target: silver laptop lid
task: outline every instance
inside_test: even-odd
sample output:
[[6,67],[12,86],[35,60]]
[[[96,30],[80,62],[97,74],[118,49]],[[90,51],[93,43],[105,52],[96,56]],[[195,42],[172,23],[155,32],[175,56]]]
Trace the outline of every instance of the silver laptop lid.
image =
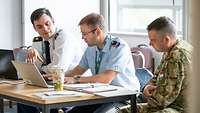
[[12,61],[12,62],[16,69],[19,73],[23,80],[28,82],[29,84],[43,87],[49,87],[49,86],[46,82],[43,77],[40,73],[36,66],[35,65],[35,64],[28,63],[24,63],[17,61]]

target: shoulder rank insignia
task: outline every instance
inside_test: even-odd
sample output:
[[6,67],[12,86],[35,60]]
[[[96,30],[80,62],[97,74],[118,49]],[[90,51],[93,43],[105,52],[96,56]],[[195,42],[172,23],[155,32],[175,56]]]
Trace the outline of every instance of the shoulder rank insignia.
[[111,47],[115,48],[119,47],[120,43],[121,42],[113,41],[111,43]]
[[55,34],[54,39],[56,40],[59,35],[59,34],[62,30],[63,29],[59,29],[57,33]]
[[56,40],[59,34],[58,32],[57,32],[54,37],[55,41]]
[[39,37],[34,37],[33,40],[33,42],[38,42],[43,40],[42,37],[41,37],[37,36]]

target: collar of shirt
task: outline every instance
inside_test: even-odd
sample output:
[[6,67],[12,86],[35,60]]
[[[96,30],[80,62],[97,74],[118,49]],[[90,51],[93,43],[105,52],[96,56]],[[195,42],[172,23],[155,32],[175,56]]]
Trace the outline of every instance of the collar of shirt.
[[[57,37],[57,36],[54,35],[58,35],[56,34],[62,31],[63,30],[56,28],[55,33],[50,37],[49,38],[47,41],[49,41],[50,45],[50,48],[54,49],[55,49],[55,41]],[[52,48],[52,47],[53,47],[54,48]]]
[[[109,48],[112,41],[111,35],[107,35],[105,38],[105,44],[103,48],[102,47],[102,52],[105,53],[109,51]],[[100,52],[98,48],[96,46],[96,51]]]
[[177,45],[179,45],[180,41],[181,40],[177,39],[175,44],[172,46],[168,52],[164,52],[163,57],[164,55],[164,59],[166,59],[170,58],[171,55],[174,50],[177,49]]

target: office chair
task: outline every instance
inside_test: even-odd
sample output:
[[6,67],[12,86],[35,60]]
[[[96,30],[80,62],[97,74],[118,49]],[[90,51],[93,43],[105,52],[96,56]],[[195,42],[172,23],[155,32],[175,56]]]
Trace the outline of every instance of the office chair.
[[[154,60],[153,51],[150,47],[145,44],[140,44],[135,47],[132,47],[131,50],[135,66],[135,68],[139,68],[137,67],[141,68],[145,67],[145,68],[149,70],[153,73],[154,73]],[[143,58],[143,63],[142,61]],[[143,67],[141,67],[142,65]],[[138,58],[139,57],[141,58]]]
[[134,50],[136,51],[132,51],[132,56],[134,63],[134,65],[136,69],[139,68],[144,68],[145,66],[145,59],[144,54],[140,51]]

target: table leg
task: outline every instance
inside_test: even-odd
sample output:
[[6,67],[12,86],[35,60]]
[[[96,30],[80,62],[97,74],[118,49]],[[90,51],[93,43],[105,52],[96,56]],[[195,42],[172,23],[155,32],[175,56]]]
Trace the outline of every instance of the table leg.
[[4,102],[2,98],[0,98],[0,113],[4,113]]
[[42,113],[50,113],[50,109],[48,105],[43,105],[42,109]]
[[9,108],[13,108],[12,104],[13,102],[9,100]]
[[131,97],[131,113],[137,113],[137,105],[136,98],[136,94],[132,96]]

